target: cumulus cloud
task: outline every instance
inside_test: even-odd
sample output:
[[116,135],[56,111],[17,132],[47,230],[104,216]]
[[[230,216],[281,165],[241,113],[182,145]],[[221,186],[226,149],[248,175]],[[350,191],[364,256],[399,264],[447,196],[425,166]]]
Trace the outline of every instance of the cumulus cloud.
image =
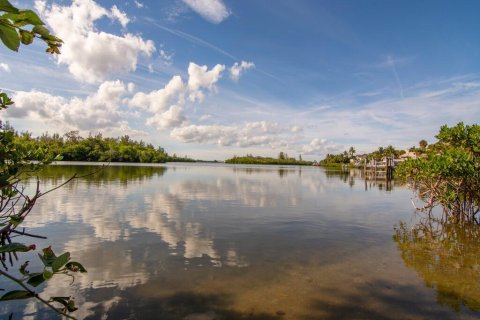
[[247,70],[255,67],[255,64],[253,62],[241,61],[240,63],[236,62],[234,64],[230,69],[230,78],[235,81],[238,81],[242,73]]
[[322,153],[325,149],[327,146],[326,142],[327,143],[326,139],[324,139],[314,138],[309,144],[302,146],[302,152],[307,155]]
[[128,101],[128,105],[132,108],[138,108],[152,114],[146,121],[147,125],[155,126],[160,129],[164,129],[176,127],[184,124],[187,120],[184,111],[187,100],[191,102],[199,102],[203,101],[205,95],[204,90],[210,91],[215,90],[215,85],[221,77],[226,66],[218,64],[209,70],[205,65],[201,66],[191,62],[188,68],[188,78],[185,83],[180,76],[173,76],[169,82],[161,89],[152,91],[147,93],[143,92],[138,92]]
[[190,143],[213,143],[222,146],[233,146],[244,147],[262,145],[276,146],[279,141],[279,134],[281,131],[277,123],[264,121],[258,122],[252,122],[236,125],[224,126],[226,125],[189,125],[176,128],[171,132],[171,136],[183,142]]
[[92,0],[74,0],[70,6],[63,6],[56,4],[47,6],[45,1],[36,1],[35,6],[50,26],[55,34],[64,40],[62,48],[62,54],[57,56],[58,63],[68,65],[69,71],[77,80],[90,83],[99,82],[113,74],[135,71],[139,55],[151,56],[155,49],[153,41],[144,39],[140,36],[129,33],[120,36],[100,31],[95,28],[95,22],[104,17],[117,21],[125,28],[129,21],[126,14],[118,9],[115,4],[109,11]]
[[198,101],[203,101],[204,97],[203,91],[200,89],[204,88],[210,90],[215,90],[215,85],[221,77],[223,72],[225,69],[225,65],[217,64],[209,71],[206,65],[201,66],[194,63],[190,63],[188,69],[188,75],[189,77],[188,82],[189,96],[189,100],[193,102]]
[[186,5],[205,19],[210,22],[217,24],[221,22],[229,16],[230,12],[225,5],[222,0],[182,0]]
[[35,119],[52,123],[66,129],[77,129],[86,132],[94,130],[100,132],[107,129],[118,128],[128,131],[128,123],[124,114],[119,107],[122,99],[128,91],[133,89],[131,84],[126,85],[122,82],[118,80],[116,81],[108,81],[101,84],[96,92],[83,99],[78,97],[66,98],[37,91],[19,91],[14,94],[13,98],[16,102],[14,107],[7,109],[7,116],[14,118],[26,118]]
[[136,93],[133,98],[129,102],[129,106],[133,107],[137,107],[145,110],[152,113],[157,113],[166,111],[172,104],[178,103],[185,89],[185,84],[180,76],[175,76],[161,89],[152,91],[148,93],[140,92]]
[[2,70],[6,72],[10,72],[10,68],[8,64],[4,63],[0,63],[0,71]]
[[186,121],[186,117],[184,115],[184,110],[183,106],[175,105],[171,105],[168,110],[162,113],[158,113],[151,117],[147,119],[146,124],[148,125],[155,126],[160,129],[164,129],[176,127],[182,125]]
[[126,13],[122,11],[115,5],[111,7],[111,17],[118,20],[122,26],[123,27],[125,28],[130,21],[130,20],[126,14]]

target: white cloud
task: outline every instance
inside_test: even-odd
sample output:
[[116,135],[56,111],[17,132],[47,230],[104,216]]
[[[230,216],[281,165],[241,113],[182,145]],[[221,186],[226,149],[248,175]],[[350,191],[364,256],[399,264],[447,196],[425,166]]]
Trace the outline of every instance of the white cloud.
[[134,3],[137,8],[143,8],[144,6],[144,4],[136,0],[134,0]]
[[15,103],[14,107],[7,109],[7,117],[16,118],[27,118],[54,124],[65,130],[77,129],[86,133],[93,131],[101,132],[107,130],[123,131],[122,135],[133,130],[128,127],[127,115],[120,110],[119,106],[125,94],[132,90],[132,84],[125,85],[122,81],[108,81],[101,84],[96,92],[83,99],[78,97],[74,97],[67,99],[63,97],[37,91],[32,91],[28,92],[22,91],[16,92],[13,96]]
[[159,129],[164,129],[171,128],[183,125],[187,120],[184,112],[187,96],[190,102],[199,102],[203,101],[205,95],[203,91],[205,89],[210,91],[215,90],[215,85],[221,77],[225,67],[224,65],[216,65],[210,71],[206,65],[201,66],[191,62],[188,68],[189,77],[186,83],[177,75],[172,77],[165,87],[148,93],[140,92],[136,93],[128,103],[131,108],[139,108],[144,110],[149,113],[153,114],[146,121],[146,125],[155,126]]
[[113,19],[117,19],[124,28],[125,28],[130,21],[130,20],[126,14],[126,13],[118,9],[118,8],[115,4],[111,9],[111,15]]
[[280,144],[281,131],[277,123],[264,121],[252,122],[236,125],[224,126],[226,125],[190,125],[177,128],[171,131],[171,136],[183,142],[190,143],[213,143],[222,146],[228,146],[247,147],[260,145],[274,147]]
[[185,86],[180,76],[174,76],[167,84],[164,88],[147,93],[139,92],[135,94],[133,98],[129,102],[129,106],[133,107],[137,107],[145,110],[149,112],[154,113],[164,112],[172,105],[178,103],[185,89]]
[[320,153],[325,150],[326,146],[326,139],[322,139],[314,138],[309,144],[305,145],[301,149],[303,153],[307,155],[316,154]]
[[224,65],[216,64],[209,72],[206,65],[200,66],[196,64],[191,62],[188,68],[188,73],[189,77],[188,82],[189,96],[189,100],[193,102],[198,100],[199,101],[203,101],[204,95],[201,89],[205,88],[206,89],[211,90],[215,90],[215,83],[221,78],[222,74],[225,69]]
[[199,121],[205,121],[211,118],[212,116],[209,114],[206,114],[202,115],[199,119]]
[[165,129],[170,128],[177,127],[181,125],[186,121],[186,117],[184,115],[184,111],[182,106],[176,105],[171,105],[168,110],[162,113],[158,113],[151,117],[147,119],[146,124],[155,126],[160,129]]
[[0,63],[0,71],[2,70],[6,72],[10,72],[10,68],[8,64],[4,63]]
[[129,33],[120,36],[100,31],[95,28],[95,22],[105,16],[119,21],[124,28],[128,24],[129,20],[125,13],[121,11],[114,5],[110,11],[100,6],[92,0],[74,0],[71,6],[63,6],[56,4],[47,6],[45,1],[36,1],[35,6],[50,26],[55,34],[65,41],[61,49],[62,54],[57,56],[58,63],[68,65],[69,70],[77,80],[90,83],[99,82],[107,78],[112,74],[134,72],[140,54],[150,56],[156,50],[153,41],[144,39],[140,36]]
[[255,64],[253,62],[241,61],[241,63],[235,62],[233,66],[230,69],[230,76],[232,80],[237,81],[238,81],[242,73],[247,70],[255,67]]
[[160,49],[159,52],[161,58],[163,62],[167,65],[171,65],[173,61],[173,59],[174,53],[169,53],[162,49]]
[[222,0],[183,0],[184,3],[194,11],[208,21],[217,24],[221,22],[229,16],[230,12],[225,5]]

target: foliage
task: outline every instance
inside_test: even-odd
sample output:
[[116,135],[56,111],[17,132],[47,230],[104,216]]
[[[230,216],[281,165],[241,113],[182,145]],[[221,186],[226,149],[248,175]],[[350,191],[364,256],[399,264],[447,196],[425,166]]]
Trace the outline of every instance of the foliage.
[[321,160],[320,159],[319,165],[323,166],[332,167],[340,166],[351,163],[351,160],[355,160],[356,158],[355,154],[356,152],[355,147],[351,146],[348,151],[344,151],[343,153],[337,154],[327,154],[325,158]]
[[45,50],[49,53],[56,54],[60,53],[59,48],[63,41],[51,34],[47,28],[45,28],[43,22],[33,10],[21,10],[15,7],[7,0],[0,0],[0,12],[4,12],[4,14],[0,16],[0,39],[6,47],[14,51],[18,51],[20,44],[30,45],[36,37],[44,41],[49,47]]
[[392,145],[390,145],[386,147],[380,147],[375,151],[367,155],[367,158],[371,160],[375,160],[379,161],[383,159],[385,157],[389,157],[394,156],[392,157],[397,158],[405,152],[402,150],[395,149]]
[[[59,155],[63,160],[74,161],[124,162],[151,163],[163,163],[168,161],[185,162],[190,162],[194,160],[188,158],[169,155],[162,147],[155,148],[152,144],[146,144],[145,142],[132,140],[128,135],[123,136],[119,138],[108,138],[104,137],[100,134],[93,136],[91,135],[86,138],[82,138],[77,131],[71,131],[62,136],[56,134],[50,135],[46,133],[37,138],[33,138],[29,132],[15,133],[15,143],[20,147],[25,147],[31,149],[38,149],[47,150],[51,153]],[[38,158],[32,157],[31,160],[39,160]]]
[[[33,192],[27,193],[25,180],[32,178],[43,166],[54,160],[50,154],[41,148],[29,146],[22,146],[15,143],[15,134],[11,127],[0,122],[0,260],[3,270],[0,266],[0,275],[17,284],[21,289],[6,292],[0,297],[0,301],[5,301],[35,298],[57,312],[69,318],[73,318],[68,313],[77,310],[72,297],[52,297],[47,300],[42,297],[33,289],[58,274],[72,275],[77,272],[86,272],[85,268],[78,262],[70,261],[70,253],[66,252],[57,257],[50,247],[43,249],[43,255],[38,255],[44,266],[43,271],[30,273],[27,269],[28,260],[19,267],[20,278],[15,277],[8,272],[7,262],[12,268],[22,252],[35,251],[36,244],[28,245],[11,240],[18,236],[27,236],[37,238],[45,238],[35,235],[17,230],[33,208],[38,199],[52,190],[41,192],[38,177]],[[53,54],[58,54],[62,41],[51,34],[37,15],[32,10],[19,10],[6,0],[0,0],[0,11],[4,14],[0,16],[0,39],[5,46],[14,51],[18,51],[20,44],[28,45],[32,43],[35,38],[39,38],[45,42],[48,47],[46,51]],[[12,105],[13,101],[4,93],[0,91],[0,111]],[[29,162],[32,159],[38,159],[36,163]]]
[[249,155],[241,156],[240,157],[236,156],[232,158],[225,161],[225,163],[236,164],[251,164],[286,165],[312,165],[311,161],[302,160],[300,155],[298,160],[294,158],[289,158],[287,154],[281,151],[277,159],[269,157],[265,157]]
[[[359,158],[356,154],[355,148],[353,146],[348,149],[350,150],[337,154],[328,154],[318,163],[322,166],[333,167],[339,167],[343,165],[349,164],[353,162],[360,162],[365,160],[363,159],[359,160]],[[376,150],[366,155],[366,159],[371,160],[375,160],[379,161],[388,156],[393,156],[397,158],[404,153],[404,151],[395,149],[393,146],[390,145],[386,147],[380,147]]]
[[480,209],[480,126],[475,124],[470,126],[460,123],[453,127],[442,126],[439,133],[436,137],[439,141],[434,144],[429,145],[425,156],[417,159],[409,159],[396,168],[396,175],[406,180],[416,191],[421,199],[427,202],[421,210],[430,210],[437,205],[441,205],[443,209],[443,219],[456,223],[480,223],[476,216]]

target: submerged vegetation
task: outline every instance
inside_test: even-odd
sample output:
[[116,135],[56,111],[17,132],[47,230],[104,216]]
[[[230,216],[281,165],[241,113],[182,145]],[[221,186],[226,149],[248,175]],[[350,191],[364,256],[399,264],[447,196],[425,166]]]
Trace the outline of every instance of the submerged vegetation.
[[225,163],[236,164],[257,164],[280,165],[312,165],[314,162],[302,160],[301,154],[298,159],[289,157],[286,153],[280,151],[278,158],[266,157],[248,155],[237,157],[239,156],[234,156],[234,157],[225,161]]
[[[192,159],[185,157],[180,157],[175,154],[170,156],[162,147],[155,148],[152,144],[148,144],[142,141],[137,141],[133,140],[127,135],[117,138],[110,138],[104,137],[100,134],[95,135],[91,135],[85,138],[81,137],[78,131],[71,131],[62,136],[56,134],[50,135],[46,133],[39,137],[35,138],[29,132],[15,133],[15,143],[19,146],[32,150],[43,150],[51,154],[58,155],[62,160],[71,161],[124,162],[147,163],[182,162],[192,162]],[[31,160],[41,160],[33,156]]]

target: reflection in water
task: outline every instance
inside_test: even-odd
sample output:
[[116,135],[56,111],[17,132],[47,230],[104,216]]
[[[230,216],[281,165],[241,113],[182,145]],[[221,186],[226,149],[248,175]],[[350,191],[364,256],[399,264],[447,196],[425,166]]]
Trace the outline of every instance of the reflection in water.
[[148,165],[142,164],[125,166],[111,163],[106,163],[102,166],[85,164],[79,165],[74,162],[58,162],[57,164],[45,167],[39,174],[41,180],[49,180],[55,184],[63,180],[63,181],[71,177],[75,174],[78,176],[82,176],[81,180],[90,183],[101,183],[118,181],[122,184],[126,184],[130,182],[138,181],[142,181],[145,179],[151,179],[154,177],[158,177],[163,175],[167,169],[165,166],[157,165]]
[[[74,295],[80,308],[76,313],[78,318],[97,319],[294,319],[333,319],[355,317],[360,319],[379,318],[417,319],[428,318],[452,318],[452,311],[436,304],[434,291],[425,287],[420,279],[403,265],[391,237],[391,225],[399,219],[408,219],[410,212],[404,210],[411,193],[406,189],[398,188],[393,192],[365,192],[361,175],[329,173],[318,167],[240,166],[223,165],[167,164],[166,167],[131,167],[112,166],[103,175],[81,178],[38,202],[34,218],[26,222],[33,232],[50,236],[45,244],[53,243],[55,251],[69,251],[87,267],[89,273],[78,277],[70,293],[65,292],[66,279],[56,279],[40,289],[52,295]],[[52,166],[45,173],[45,188],[54,185],[78,171],[89,172],[89,167]],[[33,317],[39,307],[33,300],[12,309],[27,319],[51,319],[51,313],[43,308]],[[464,313],[465,319],[473,318],[469,312]],[[5,314],[11,309],[0,309],[0,314]]]
[[409,230],[405,223],[401,223],[394,236],[395,241],[401,253],[402,258],[407,266],[416,270],[419,275],[423,278],[427,286],[434,288],[437,292],[437,303],[448,306],[458,312],[465,306],[474,311],[480,311],[480,227],[476,225],[459,226],[452,224],[441,224],[435,221],[428,221]]

